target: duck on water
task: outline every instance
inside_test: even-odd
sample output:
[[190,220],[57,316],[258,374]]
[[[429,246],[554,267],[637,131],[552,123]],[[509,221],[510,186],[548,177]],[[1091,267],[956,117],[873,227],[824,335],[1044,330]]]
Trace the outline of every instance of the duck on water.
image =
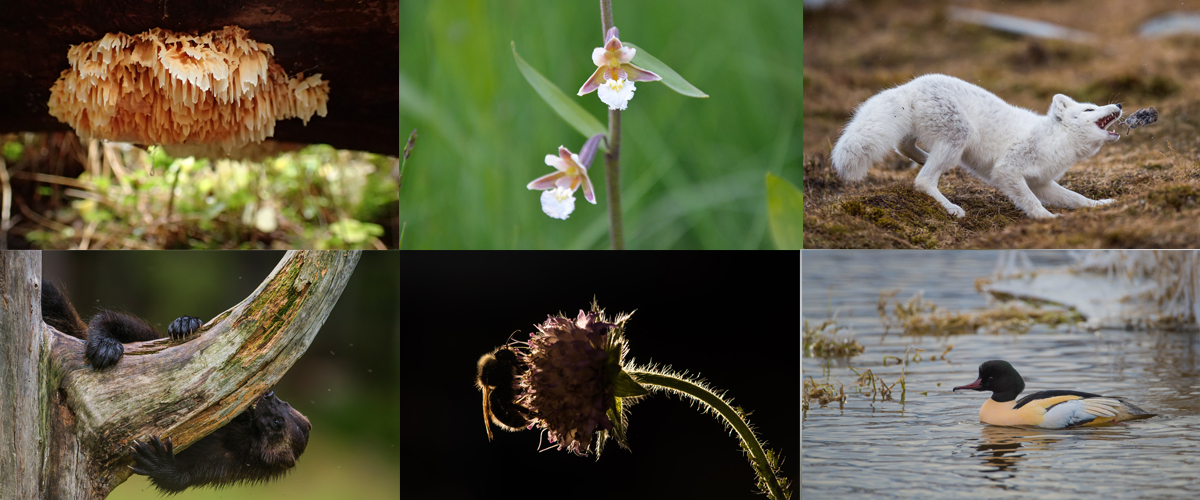
[[1016,400],[1026,386],[1021,376],[1007,361],[992,360],[979,365],[979,377],[974,383],[952,389],[968,389],[993,393],[980,409],[980,421],[988,424],[1006,426],[1028,426],[1057,429],[1084,426],[1094,426],[1156,416],[1118,397],[1110,397],[1070,390],[1054,390],[1037,392]]

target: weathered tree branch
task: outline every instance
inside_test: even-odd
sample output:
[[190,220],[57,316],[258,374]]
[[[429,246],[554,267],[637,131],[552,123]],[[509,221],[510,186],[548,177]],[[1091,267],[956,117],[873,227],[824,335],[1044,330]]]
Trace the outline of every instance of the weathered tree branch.
[[0,451],[0,498],[39,498],[45,436],[49,436],[49,416],[45,414],[52,386],[49,370],[39,370],[49,355],[49,337],[42,333],[44,325],[41,318],[39,289],[41,266],[41,252],[0,251]]
[[[8,376],[46,378],[41,399],[32,401],[39,417],[22,416],[22,421],[35,423],[10,427],[0,420],[0,433],[49,436],[47,448],[26,457],[46,456],[50,458],[35,471],[33,484],[9,492],[10,480],[25,480],[12,475],[32,472],[19,454],[12,470],[0,462],[0,497],[102,498],[129,476],[129,446],[132,440],[154,435],[170,437],[179,451],[227,423],[276,382],[305,351],[337,301],[360,256],[358,252],[289,252],[265,281],[245,300],[205,324],[197,335],[183,342],[166,339],[126,345],[125,354],[117,365],[98,372],[83,360],[84,343],[40,323],[40,265],[29,280],[33,286],[3,287],[6,295],[15,290],[30,306],[13,310],[11,300],[0,305],[1,352],[7,360],[38,352],[36,338],[30,350],[12,350],[9,343],[43,331],[40,361],[20,365],[24,371],[17,373],[6,364],[0,366],[7,387]],[[11,312],[34,318],[39,326],[9,333],[4,317]],[[14,259],[0,254],[0,262]]]

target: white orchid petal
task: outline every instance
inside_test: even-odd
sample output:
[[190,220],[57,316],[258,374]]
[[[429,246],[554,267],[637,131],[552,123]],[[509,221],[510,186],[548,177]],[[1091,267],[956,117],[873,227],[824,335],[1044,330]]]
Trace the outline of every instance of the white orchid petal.
[[567,219],[574,209],[575,198],[572,196],[571,191],[561,188],[543,191],[541,198],[542,210],[550,217],[563,220]]

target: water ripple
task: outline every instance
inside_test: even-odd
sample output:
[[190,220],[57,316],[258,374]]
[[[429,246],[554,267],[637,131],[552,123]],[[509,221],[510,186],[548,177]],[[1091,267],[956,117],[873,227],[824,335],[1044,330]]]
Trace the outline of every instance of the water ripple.
[[[850,497],[995,498],[1034,496],[1041,498],[1115,497],[1126,498],[1196,498],[1200,493],[1197,469],[1200,456],[1200,343],[1195,334],[1036,328],[1026,335],[971,334],[947,338],[903,336],[894,331],[886,335],[875,309],[880,291],[899,288],[902,301],[918,292],[944,308],[964,310],[985,307],[986,299],[974,291],[974,279],[991,273],[997,258],[994,252],[809,252],[804,252],[804,316],[812,323],[834,315],[868,350],[848,363],[805,358],[803,375],[842,383],[850,397],[843,407],[810,408],[803,418],[803,495],[809,499]],[[972,391],[953,393],[951,388],[974,382],[980,362],[990,359],[1010,360],[1026,380],[1027,390],[1070,389],[1125,397],[1159,417],[1109,427],[1060,430],[1008,428],[980,424],[977,411],[989,394]],[[895,385],[893,402],[856,393],[854,369],[870,369],[890,384],[901,375],[895,361],[883,366],[884,355],[903,357],[908,346],[926,349],[925,354],[939,354],[952,343],[949,359],[908,365],[904,403],[900,402],[900,385]],[[1032,253],[1036,265],[1069,263],[1063,252]]]

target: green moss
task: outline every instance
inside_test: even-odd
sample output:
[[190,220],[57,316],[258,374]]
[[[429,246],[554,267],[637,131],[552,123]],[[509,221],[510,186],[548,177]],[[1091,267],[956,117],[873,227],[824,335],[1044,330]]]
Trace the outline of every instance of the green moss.
[[1081,100],[1089,102],[1098,102],[1103,101],[1113,95],[1139,96],[1160,99],[1175,94],[1180,88],[1179,83],[1168,77],[1161,75],[1155,75],[1148,78],[1135,72],[1128,72],[1095,81],[1086,86],[1080,93]]
[[1165,208],[1172,208],[1176,211],[1180,211],[1184,208],[1194,208],[1200,205],[1200,190],[1194,186],[1183,184],[1185,185],[1173,185],[1160,188],[1150,192],[1145,199],[1148,204]]

